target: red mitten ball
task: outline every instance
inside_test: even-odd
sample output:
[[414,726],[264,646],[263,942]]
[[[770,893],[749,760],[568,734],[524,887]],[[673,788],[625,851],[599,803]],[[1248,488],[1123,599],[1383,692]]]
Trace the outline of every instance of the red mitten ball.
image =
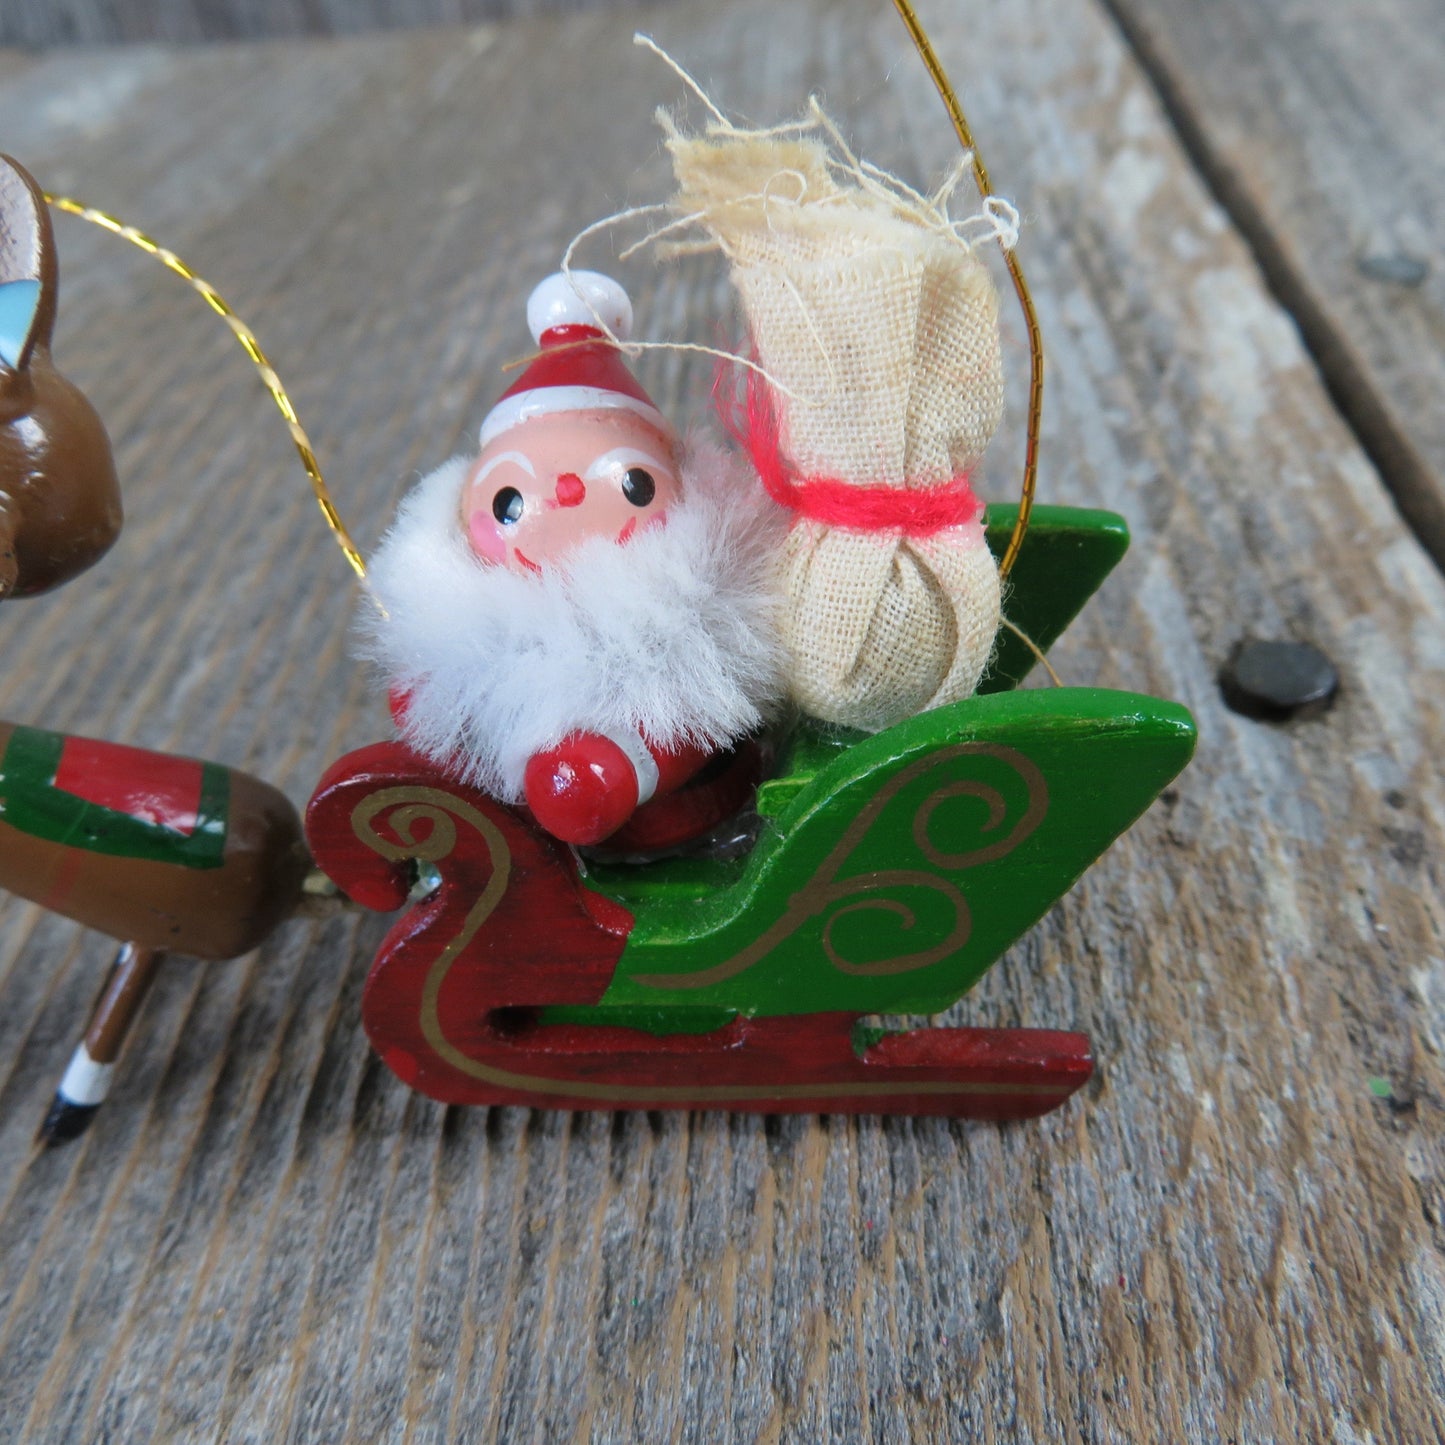
[[532,756],[523,774],[526,803],[540,826],[562,842],[580,845],[597,844],[621,827],[632,815],[640,801],[637,774],[632,761],[616,743],[597,734],[579,733],[571,735],[555,748]]

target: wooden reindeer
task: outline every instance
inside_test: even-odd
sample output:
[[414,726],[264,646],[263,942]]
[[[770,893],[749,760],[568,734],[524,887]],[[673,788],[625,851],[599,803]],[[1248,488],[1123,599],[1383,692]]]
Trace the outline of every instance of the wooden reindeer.
[[282,793],[248,773],[218,764],[0,722],[0,886],[124,942],[41,1132],[50,1143],[79,1134],[104,1098],[122,1042],[163,953],[174,952],[211,960],[235,957],[256,947],[300,902],[311,864],[296,811]]
[[[123,942],[40,1133],[48,1144],[75,1137],[86,1127],[106,1094],[122,1042],[164,952],[178,952],[206,959],[231,958],[255,948],[299,902],[310,865],[297,812],[279,791],[247,773],[215,764],[0,721],[0,886]],[[116,539],[122,523],[120,495],[106,433],[85,396],[53,368],[48,349],[56,311],[57,270],[49,218],[42,191],[18,163],[0,156],[0,598],[34,594],[61,585],[98,560]]]

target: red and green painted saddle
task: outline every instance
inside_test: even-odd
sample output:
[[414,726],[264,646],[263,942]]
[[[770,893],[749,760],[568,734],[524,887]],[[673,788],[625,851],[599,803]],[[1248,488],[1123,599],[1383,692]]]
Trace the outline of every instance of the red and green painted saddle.
[[146,947],[214,959],[233,957],[256,946],[295,906],[310,864],[295,809],[279,791],[245,772],[202,760],[0,722],[0,886],[112,937]]
[[17,725],[0,750],[0,796],[5,826],[31,838],[97,854],[169,864],[195,871],[223,867],[230,796],[229,772],[221,765]]

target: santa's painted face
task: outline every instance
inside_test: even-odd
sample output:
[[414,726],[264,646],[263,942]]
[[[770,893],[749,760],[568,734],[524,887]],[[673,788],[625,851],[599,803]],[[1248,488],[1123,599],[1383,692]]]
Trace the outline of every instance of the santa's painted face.
[[623,544],[648,526],[660,524],[667,509],[679,498],[678,465],[672,439],[659,425],[623,408],[544,414],[522,421],[489,441],[470,468],[461,495],[462,524],[473,552],[480,559],[525,571],[556,562],[583,542],[603,535]]

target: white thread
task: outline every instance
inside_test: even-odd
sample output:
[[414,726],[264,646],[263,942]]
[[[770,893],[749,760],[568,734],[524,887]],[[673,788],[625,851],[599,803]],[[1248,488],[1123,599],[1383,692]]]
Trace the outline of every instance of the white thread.
[[[1017,243],[1019,219],[1016,209],[1002,197],[985,197],[979,213],[956,222],[947,214],[947,204],[972,160],[968,154],[955,163],[934,197],[928,198],[891,173],[857,156],[815,96],[809,96],[808,117],[757,130],[742,130],[731,123],[694,77],[651,37],[638,32],[633,43],[656,54],[704,105],[715,122],[709,132],[751,139],[822,131],[833,147],[827,165],[899,215],[969,251],[977,243],[962,233],[968,227],[983,227],[985,236],[1009,250]],[[821,397],[803,396],[751,358],[708,345],[659,341],[622,341],[590,305],[600,329],[624,354],[634,357],[649,349],[709,355],[761,375],[778,394],[804,406],[823,406],[837,390],[837,374],[829,374],[829,393]],[[732,207],[760,201],[766,215],[771,206],[797,207],[807,201],[807,177],[794,169],[782,169],[769,179],[761,192],[729,198]],[[652,204],[626,208],[588,224],[574,236],[565,249],[559,269],[570,279],[576,251],[585,240],[628,221],[674,209],[667,204]],[[678,216],[650,230],[619,253],[624,260],[695,225],[707,229],[711,218],[706,209]],[[681,242],[668,241],[665,252],[675,255],[721,250],[732,261],[714,235]],[[774,194],[773,185],[783,177],[800,182],[797,198]],[[659,125],[671,138],[680,135],[670,114],[660,106],[656,113]]]
[[[795,391],[750,358],[718,348],[697,343],[621,340],[584,296],[600,331],[625,355],[634,357],[648,350],[665,350],[709,355],[759,374],[778,392],[792,400],[808,404],[817,404],[815,399],[800,397]],[[593,222],[577,233],[565,248],[559,267],[562,274],[571,280],[573,261],[578,246],[588,237],[619,223],[642,215],[671,210],[669,205],[657,204],[627,208]],[[705,221],[706,212],[678,218],[652,231],[628,247],[620,256],[624,260],[669,233]],[[711,250],[711,246],[698,242],[697,250]]]
[[809,404],[822,405],[838,394],[839,380],[834,360],[818,329],[817,325],[808,306],[791,277],[783,275],[781,279],[787,290],[796,302],[809,334],[817,348],[821,360],[828,373],[831,386],[828,395]]
[[970,151],[965,151],[929,199],[929,204],[935,209],[945,212],[954,192],[971,170],[974,154]]
[[664,61],[694,93],[709,110],[717,122],[724,130],[731,132],[734,128],[722,111],[711,100],[698,82],[675,60],[648,36],[640,32],[635,32],[633,39],[634,45],[651,51]]
[[[927,197],[890,172],[858,157],[814,94],[808,98],[808,118],[753,130],[743,130],[733,124],[706,92],[698,81],[651,37],[639,32],[634,35],[634,43],[659,57],[708,110],[719,130],[728,135],[756,139],[821,130],[838,154],[829,158],[830,167],[850,177],[863,189],[929,229],[968,245],[954,228],[975,221],[989,226],[989,234],[1007,250],[1017,243],[1019,219],[1016,209],[1000,196],[982,197],[981,212],[964,222],[953,222],[946,213],[946,204],[972,165],[972,152],[966,153],[954,164],[933,197]],[[578,234],[568,254],[582,238],[619,220],[668,207],[650,206],[633,208],[600,221]],[[659,106],[655,116],[666,135],[674,139],[680,134],[669,112]],[[629,253],[677,227],[673,224],[633,245]],[[734,197],[735,204],[758,197]],[[706,215],[693,218],[706,223]],[[652,343],[666,348],[669,343]]]
[[1021,222],[1021,217],[1016,207],[1009,201],[997,195],[991,195],[983,201],[983,211],[993,223],[993,235],[1003,250],[1010,251],[1018,245]]

